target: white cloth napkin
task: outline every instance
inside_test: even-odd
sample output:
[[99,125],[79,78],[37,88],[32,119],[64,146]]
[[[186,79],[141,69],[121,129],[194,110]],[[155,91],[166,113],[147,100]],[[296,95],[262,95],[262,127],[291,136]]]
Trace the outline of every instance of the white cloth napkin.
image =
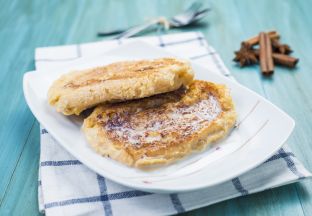
[[[306,170],[289,149],[285,147],[279,150],[274,156],[258,167],[244,174],[225,183],[199,191],[176,194],[154,194],[140,191],[117,184],[93,172],[64,150],[45,129],[41,127],[41,150],[39,174],[39,209],[49,215],[115,215],[150,215],[165,215],[183,212],[205,206],[235,197],[246,195],[298,181],[311,176],[310,172]],[[103,53],[121,44],[136,40],[142,40],[153,45],[160,46],[171,52],[177,53],[206,66],[211,70],[230,77],[230,73],[216,52],[207,42],[200,32],[185,33],[148,37],[144,37],[122,40],[114,40],[75,45],[41,48],[36,49],[35,59],[37,70],[56,68],[79,58]]]

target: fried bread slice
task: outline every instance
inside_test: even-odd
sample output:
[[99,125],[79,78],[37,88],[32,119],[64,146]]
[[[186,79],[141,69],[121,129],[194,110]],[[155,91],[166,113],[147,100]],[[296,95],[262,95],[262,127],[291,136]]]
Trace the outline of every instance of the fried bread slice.
[[188,85],[193,79],[193,72],[189,63],[183,60],[172,58],[162,58],[158,59],[152,60],[128,61],[118,62],[106,66],[80,71],[71,72],[62,76],[52,84],[48,92],[48,100],[51,105],[56,107],[56,110],[66,115],[79,114],[86,109],[105,102],[113,102],[141,98],[150,96],[175,90],[179,88],[183,85]]
[[204,81],[194,81],[188,88],[182,87],[175,91],[154,96],[147,98],[113,104],[98,105],[90,116],[84,120],[82,128],[89,143],[100,154],[111,158],[127,165],[143,169],[148,168],[153,168],[168,164],[180,159],[193,152],[202,150],[211,143],[216,141],[226,136],[234,125],[236,120],[236,114],[232,100],[228,90],[224,85],[220,85]]

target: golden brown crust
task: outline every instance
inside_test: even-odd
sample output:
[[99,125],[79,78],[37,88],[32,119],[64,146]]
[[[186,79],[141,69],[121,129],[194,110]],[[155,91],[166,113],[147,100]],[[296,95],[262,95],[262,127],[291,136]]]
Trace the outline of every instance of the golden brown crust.
[[187,89],[183,87],[175,91],[142,99],[112,104],[99,105],[88,118],[84,120],[83,130],[90,144],[96,151],[105,156],[108,156],[127,165],[142,168],[148,168],[171,163],[195,151],[203,150],[209,144],[224,137],[234,125],[236,118],[236,114],[232,100],[228,90],[225,86],[203,81],[194,81]]
[[193,79],[193,72],[188,62],[172,58],[162,58],[153,60],[129,61],[114,63],[106,66],[80,71],[71,72],[62,76],[51,85],[48,94],[48,99],[50,104],[56,107],[57,111],[66,115],[77,114],[88,108],[92,107],[100,103],[107,102],[121,101],[126,100],[146,97],[157,94],[172,91],[177,89],[183,85],[188,85]]

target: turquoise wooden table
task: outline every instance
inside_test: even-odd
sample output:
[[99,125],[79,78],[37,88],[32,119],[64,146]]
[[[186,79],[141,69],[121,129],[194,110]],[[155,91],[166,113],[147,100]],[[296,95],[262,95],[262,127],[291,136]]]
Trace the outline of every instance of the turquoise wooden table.
[[[139,23],[146,19],[161,15],[170,16],[180,11],[192,2],[178,0],[164,1],[125,0],[105,1],[96,0],[92,1],[56,0],[52,1],[28,0],[23,1],[1,0],[0,15],[0,69],[0,98],[1,104],[0,123],[0,215],[38,215],[37,188],[39,153],[39,125],[25,103],[22,90],[22,81],[23,73],[34,69],[34,51],[35,47],[79,43],[100,40],[95,34],[100,30],[109,30],[115,27],[124,27]],[[202,31],[210,43],[217,49],[224,61],[238,81],[264,96],[290,114],[297,122],[296,128],[288,142],[294,152],[309,170],[312,170],[312,99],[310,95],[312,91],[312,61],[311,57],[312,43],[312,20],[311,15],[312,1],[306,0],[297,1],[275,0],[252,1],[248,0],[221,0],[209,2],[214,9],[206,19],[206,25],[186,28],[182,31],[198,30]],[[227,201],[187,213],[188,215],[312,215],[312,181],[306,181]],[[277,68],[273,77],[269,79],[261,76],[257,66],[240,69],[232,61],[234,50],[238,49],[240,41],[256,34],[260,31],[277,29],[282,36],[282,40],[291,45],[300,61],[298,68],[294,70],[290,70],[283,68]],[[183,30],[171,30],[177,32]]]

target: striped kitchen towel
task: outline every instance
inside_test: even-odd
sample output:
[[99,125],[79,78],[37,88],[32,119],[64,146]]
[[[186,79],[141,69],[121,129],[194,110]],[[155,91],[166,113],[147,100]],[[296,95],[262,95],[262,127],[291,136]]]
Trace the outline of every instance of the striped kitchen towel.
[[[39,175],[39,208],[48,215],[130,215],[165,215],[179,213],[209,205],[232,198],[245,195],[291,183],[312,176],[295,157],[293,153],[285,146],[260,166],[230,181],[198,191],[175,194],[157,194],[140,191],[117,184],[95,173],[89,169],[62,148],[49,133],[46,129],[41,128],[41,149]],[[207,42],[202,34],[198,32],[183,33],[158,36],[134,38],[122,40],[113,40],[65,46],[41,48],[36,49],[35,59],[37,70],[56,68],[82,57],[99,55],[122,44],[137,40],[142,40],[153,45],[159,46],[173,53],[178,53],[184,57],[205,65],[211,71],[215,71],[226,76],[231,77],[230,73],[216,52]]]

